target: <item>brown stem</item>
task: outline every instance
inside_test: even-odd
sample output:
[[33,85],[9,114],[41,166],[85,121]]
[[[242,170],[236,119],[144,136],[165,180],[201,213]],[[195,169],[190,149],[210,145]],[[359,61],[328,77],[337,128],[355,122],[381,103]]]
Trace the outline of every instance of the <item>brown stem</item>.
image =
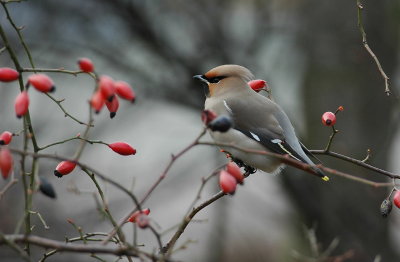
[[221,191],[220,191],[212,197],[195,208],[186,216],[181,224],[178,229],[167,244],[165,245],[161,251],[163,253],[167,254],[167,258],[170,256],[174,246],[179,238],[185,230],[195,215],[204,208],[226,195],[226,194]]

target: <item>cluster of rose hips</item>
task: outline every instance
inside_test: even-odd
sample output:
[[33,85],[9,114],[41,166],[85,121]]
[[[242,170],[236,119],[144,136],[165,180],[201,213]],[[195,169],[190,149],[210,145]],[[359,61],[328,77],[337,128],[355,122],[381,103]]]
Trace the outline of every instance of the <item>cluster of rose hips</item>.
[[[82,58],[77,62],[81,71],[95,76],[96,80],[96,89],[90,100],[90,105],[96,113],[99,113],[104,105],[109,109],[111,119],[115,116],[119,106],[118,97],[134,102],[136,97],[135,93],[129,84],[123,81],[115,81],[110,77],[105,75],[98,77],[94,70],[94,66],[91,60],[87,58]],[[39,73],[30,75],[27,79],[25,90],[20,93],[15,100],[14,104],[16,116],[20,118],[28,112],[29,104],[29,99],[28,92],[30,85],[40,92],[46,93],[55,91],[55,86],[53,81],[48,75]],[[3,178],[7,179],[13,168],[13,159],[10,150],[5,146],[11,142],[13,134],[8,131],[4,131],[0,136],[0,168]],[[132,155],[136,154],[136,150],[128,144],[124,142],[108,143],[108,147],[118,154],[125,155]],[[59,177],[71,173],[78,164],[73,161],[61,161],[54,170],[54,174]],[[18,80],[20,76],[19,72],[11,68],[0,68],[0,82],[10,82]],[[54,191],[44,179],[40,178],[41,184],[46,190],[47,195],[56,195],[51,192]]]
[[[99,77],[97,88],[90,100],[90,104],[97,114],[99,113],[105,104],[110,112],[110,117],[113,118],[118,110],[119,104],[118,97],[134,102],[136,97],[134,92],[130,85],[123,81],[115,81],[110,77],[105,75]],[[55,86],[53,80],[45,74],[33,74],[28,77],[25,90],[20,93],[15,100],[15,111],[18,119],[27,113],[29,105],[29,101],[28,90],[31,85],[37,90],[44,93],[53,92],[55,91]],[[11,68],[0,68],[0,82],[11,82],[17,80],[20,76],[19,72]],[[87,58],[83,58],[78,61],[78,63],[80,70],[87,73],[94,73],[94,66],[91,60]]]
[[224,193],[229,194],[234,194],[236,190],[237,184],[241,184],[241,186],[244,182],[244,176],[238,165],[233,162],[229,162],[226,166],[226,169],[221,170],[219,173],[219,184],[220,188]]

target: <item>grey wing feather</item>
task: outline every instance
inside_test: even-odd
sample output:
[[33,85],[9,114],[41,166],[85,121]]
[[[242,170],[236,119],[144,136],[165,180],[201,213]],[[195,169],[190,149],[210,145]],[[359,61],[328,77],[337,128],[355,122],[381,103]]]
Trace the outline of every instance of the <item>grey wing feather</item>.
[[[232,110],[232,117],[234,121],[234,128],[238,130],[250,138],[257,141],[273,152],[281,154],[289,154],[294,158],[303,162],[312,164],[312,162],[303,151],[294,133],[294,130],[287,116],[275,103],[268,99],[257,94],[252,100],[256,104],[253,106],[246,106],[245,101],[248,99],[236,99],[234,98],[226,100],[226,102]],[[253,108],[257,108],[261,112],[252,112]]]

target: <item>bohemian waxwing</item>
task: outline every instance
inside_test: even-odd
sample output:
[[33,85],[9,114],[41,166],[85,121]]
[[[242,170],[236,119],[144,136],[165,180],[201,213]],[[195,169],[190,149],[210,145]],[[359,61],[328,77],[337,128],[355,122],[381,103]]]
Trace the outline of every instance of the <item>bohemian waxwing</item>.
[[[289,119],[281,107],[271,100],[252,90],[247,83],[254,78],[253,74],[246,68],[238,65],[222,65],[212,69],[203,75],[197,75],[193,78],[200,80],[208,85],[209,91],[209,95],[205,102],[205,109],[213,111],[218,115],[225,115],[230,117],[233,122],[233,127],[226,132],[210,131],[212,137],[216,143],[225,144],[233,144],[240,148],[261,151],[267,151],[282,154],[287,154],[293,158],[302,162],[312,165],[315,172],[325,180],[329,178],[319,169],[314,164],[307,155],[309,152],[299,141],[295,134],[294,129]],[[243,162],[248,166],[262,170],[268,173],[272,173],[278,170],[282,164],[279,159],[269,156],[245,152],[237,149],[227,147],[222,149]]]

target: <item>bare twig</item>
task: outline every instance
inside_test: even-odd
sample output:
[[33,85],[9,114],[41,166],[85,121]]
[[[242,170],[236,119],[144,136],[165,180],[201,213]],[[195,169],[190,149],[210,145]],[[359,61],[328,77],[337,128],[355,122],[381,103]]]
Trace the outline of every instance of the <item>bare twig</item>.
[[159,249],[162,250],[163,246],[161,239],[161,236],[156,230],[153,226],[150,225],[148,226],[149,228],[155,236],[157,240],[158,246],[159,244]]
[[79,233],[80,237],[83,241],[84,244],[87,244],[87,241],[85,237],[84,238],[84,234],[82,229],[83,228],[75,224],[75,222],[71,219],[67,219],[67,222],[73,226],[75,230]]
[[220,191],[212,197],[195,208],[186,216],[181,224],[178,229],[169,241],[163,248],[161,251],[166,254],[167,254],[167,258],[170,256],[174,246],[179,238],[185,230],[188,225],[196,214],[204,208],[226,195],[221,191]]
[[[109,210],[109,208],[102,189],[101,188],[95,177],[95,174],[90,172],[86,169],[82,169],[90,178],[93,182],[95,185],[97,189],[103,204],[103,209],[106,215],[108,220],[110,221],[114,228],[115,227],[117,226],[116,222],[111,213]],[[123,244],[126,242],[125,237],[122,231],[120,230],[117,231],[118,236]]]
[[357,165],[367,169],[371,170],[389,177],[399,179],[400,175],[381,169],[366,163],[365,162],[364,160],[359,160],[340,154],[335,152],[322,150],[310,150],[311,153],[315,154],[319,154],[331,156],[340,159]]
[[[144,205],[143,204],[151,194],[157,187],[166,176],[168,172],[176,160],[178,159],[188,151],[199,143],[199,141],[205,134],[207,129],[205,127],[195,139],[194,141],[175,155],[172,155],[171,158],[170,162],[168,163],[166,167],[156,181],[149,189],[145,194],[143,198],[140,201],[140,205]],[[112,230],[109,235],[109,237],[104,240],[103,244],[106,244],[115,234],[119,228],[123,226],[131,215],[141,207],[139,206],[134,208],[124,216],[123,217],[119,222],[117,227]]]
[[328,173],[334,175],[346,178],[347,179],[375,187],[377,188],[380,187],[392,187],[393,185],[394,184],[390,182],[384,183],[376,182],[366,179],[354,176],[337,170],[326,167],[319,165],[318,166],[319,168]]
[[199,140],[204,136],[206,132],[206,128],[204,128],[201,132],[195,139],[194,141],[175,155],[171,155],[171,159],[170,161],[162,173],[157,180],[150,188],[141,200],[140,203],[143,204],[151,194],[154,190],[161,182],[166,176],[168,172],[176,160],[178,159],[184,154],[199,143]]
[[334,128],[336,127],[332,126],[332,132],[329,139],[327,144],[325,148],[325,151],[329,151],[331,147],[333,140],[335,136],[339,131]]
[[226,164],[225,164],[221,166],[220,166],[215,169],[214,169],[212,173],[206,177],[202,177],[201,182],[201,184],[194,199],[187,212],[188,215],[190,211],[191,211],[197,202],[201,198],[201,194],[207,182],[213,177],[217,174],[218,174],[218,171],[222,169]]
[[56,145],[63,144],[70,141],[75,140],[76,140],[79,138],[76,136],[69,138],[61,141],[55,142],[39,148],[39,151],[41,151],[48,148]]
[[61,103],[65,100],[58,100],[54,98],[54,97],[47,93],[45,93],[45,95],[55,102],[60,109],[61,109],[64,114],[65,117],[69,117],[70,118],[79,124],[88,126],[93,127],[93,125],[89,123],[89,124],[79,120],[75,117],[68,113],[62,105]]
[[22,68],[21,71],[24,72],[40,72],[57,73],[61,73],[68,74],[76,76],[80,74],[87,74],[91,76],[92,78],[96,79],[94,74],[92,73],[88,73],[81,71],[65,70],[67,69],[62,68],[54,69],[36,68]]
[[51,228],[49,227],[44,219],[40,213],[36,211],[29,211],[30,214],[34,214],[37,215],[42,224],[46,230]]
[[361,161],[361,162],[366,163],[368,160],[369,162],[369,160],[371,156],[371,150],[369,149],[367,149],[367,153],[366,157],[362,160]]
[[18,182],[18,179],[15,179],[14,176],[14,172],[12,172],[10,180],[3,188],[0,192],[0,200],[1,200],[3,196],[12,186]]
[[22,27],[17,27],[10,15],[7,7],[5,2],[2,2],[3,7],[5,11],[7,18],[12,26],[16,32],[21,43],[28,57],[30,63],[33,68],[35,67],[33,61],[30,51],[23,38],[21,31],[24,28]]
[[7,238],[7,235],[0,233],[0,243],[2,242],[6,244],[11,248],[17,252],[25,261],[31,261],[31,259],[28,254],[22,248],[17,245],[16,244],[14,241]]
[[[66,242],[69,243],[86,240],[86,241],[95,242],[99,242],[103,240],[98,238],[93,238],[91,237],[98,236],[105,236],[109,235],[107,233],[99,232],[95,232],[91,233],[86,233],[83,237],[81,236],[73,238],[66,238]],[[37,262],[43,262],[49,257],[57,253],[59,251],[56,249],[54,249],[44,254],[43,257]],[[117,243],[120,242],[116,239],[112,239],[111,242]]]
[[58,251],[70,252],[87,253],[91,253],[112,254],[118,256],[124,256],[122,255],[137,257],[143,255],[155,261],[159,260],[158,256],[139,250],[134,247],[120,247],[114,248],[106,247],[102,245],[78,244],[66,243],[59,241],[49,239],[33,235],[28,235],[16,234],[14,235],[4,235],[0,236],[0,244],[9,243],[29,243],[40,247],[56,249]]
[[83,169],[85,169],[89,170],[94,173],[103,180],[113,185],[125,193],[132,199],[136,206],[140,208],[140,204],[135,195],[134,195],[122,185],[105,175],[91,167],[85,164],[80,162],[73,159],[58,156],[50,154],[43,154],[24,151],[17,149],[10,148],[10,151],[17,154],[26,156],[26,155],[38,158],[45,158],[58,160],[63,161],[69,161],[74,162]]
[[385,86],[385,93],[389,96],[391,93],[389,86],[389,78],[384,71],[379,60],[367,43],[367,38],[362,21],[362,15],[363,5],[361,4],[361,0],[356,0],[357,8],[357,17],[358,27],[362,37],[362,42],[364,47],[373,59],[380,73],[384,80]]

